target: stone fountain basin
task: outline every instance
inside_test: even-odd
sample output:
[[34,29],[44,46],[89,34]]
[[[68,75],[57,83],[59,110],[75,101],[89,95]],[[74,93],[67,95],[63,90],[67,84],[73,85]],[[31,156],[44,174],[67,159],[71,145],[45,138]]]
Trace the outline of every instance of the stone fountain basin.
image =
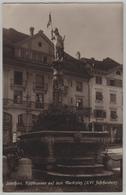
[[49,153],[53,153],[57,161],[61,159],[66,159],[66,161],[75,157],[77,158],[84,157],[84,153],[86,156],[91,157],[103,150],[108,142],[108,132],[100,132],[80,131],[53,131],[49,130],[47,131],[42,131],[32,132],[26,133],[20,136],[20,141],[19,143],[21,147],[24,151],[26,155],[31,156],[36,156],[36,158],[42,158],[44,163],[45,159],[49,156]]

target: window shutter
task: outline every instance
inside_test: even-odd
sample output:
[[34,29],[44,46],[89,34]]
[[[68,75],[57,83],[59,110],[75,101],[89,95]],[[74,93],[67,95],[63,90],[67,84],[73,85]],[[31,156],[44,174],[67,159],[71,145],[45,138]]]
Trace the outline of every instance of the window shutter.
[[107,79],[107,85],[110,85],[110,79]]
[[94,117],[97,117],[97,110],[94,110]]
[[103,117],[106,118],[106,111],[103,111]]

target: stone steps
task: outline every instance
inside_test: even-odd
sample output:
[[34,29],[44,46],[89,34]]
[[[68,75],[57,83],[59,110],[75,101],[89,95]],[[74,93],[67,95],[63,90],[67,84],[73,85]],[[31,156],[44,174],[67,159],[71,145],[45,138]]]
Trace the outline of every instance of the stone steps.
[[64,173],[75,174],[82,174],[80,173],[86,174],[97,173],[101,173],[103,171],[104,167],[102,164],[85,165],[75,164],[77,165],[70,165],[72,164],[67,165],[61,164],[57,164],[56,167],[56,171],[60,173]]
[[49,171],[46,173],[50,176],[57,178],[62,178],[60,179],[67,178],[74,178],[74,180],[77,178],[89,178],[94,179],[92,178],[98,177],[99,178],[100,177],[101,178],[113,176],[113,172],[111,171],[104,171],[101,173],[97,173],[85,174],[81,173],[77,174],[71,173],[73,174],[65,173],[60,173],[56,171]]
[[91,165],[95,163],[95,159],[92,157],[79,157],[77,158],[73,158],[71,159],[71,163],[72,165],[76,164],[74,165],[78,164],[83,165],[88,165],[86,164]]

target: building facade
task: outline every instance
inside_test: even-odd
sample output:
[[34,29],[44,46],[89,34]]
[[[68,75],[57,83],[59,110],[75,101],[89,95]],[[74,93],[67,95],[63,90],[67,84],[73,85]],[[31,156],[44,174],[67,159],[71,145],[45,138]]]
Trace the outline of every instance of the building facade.
[[[42,31],[37,32],[39,33],[34,34],[34,29],[30,27],[30,35],[23,34],[13,29],[4,29],[3,34],[3,100],[4,119],[3,126],[3,139],[5,144],[16,141],[18,136],[25,132],[30,131],[36,120],[38,115],[45,110],[47,110],[50,104],[53,104],[54,97],[53,96],[53,70],[51,66],[54,59],[54,47],[52,43],[45,35]],[[81,112],[83,107],[87,113],[88,108],[88,83],[89,75],[85,73],[85,68],[83,67],[83,63],[75,59],[71,56],[65,53],[65,57],[63,66],[63,70],[64,88],[62,92],[63,99],[62,104],[70,107],[70,109],[75,110],[77,106]],[[88,117],[85,113],[85,120],[88,121]]]
[[[3,32],[3,112],[4,110],[3,119],[3,137],[4,145],[16,141],[20,134],[30,131],[36,121],[39,114],[45,110],[48,110],[49,106],[54,102],[53,84],[54,74],[54,70],[52,69],[52,65],[54,58],[54,47],[52,43],[41,30],[35,34],[33,26],[30,29],[30,35],[23,34],[13,29],[4,29]],[[109,131],[110,133],[111,142],[113,142],[116,137],[120,139],[122,132],[122,65],[119,64],[108,58],[102,61],[97,61],[93,59],[76,59],[66,53],[65,54],[63,64],[63,76],[64,86],[61,91],[62,95],[62,104],[69,107],[72,111],[76,111],[85,125],[83,130],[98,131]]]
[[92,68],[92,77],[89,82],[90,94],[90,103],[91,111],[90,122],[92,125],[92,131],[109,131],[110,135],[110,142],[112,143],[116,141],[117,142],[121,142],[122,133],[123,113],[123,101],[122,80],[122,65],[121,65],[109,58],[107,58],[102,61],[98,61],[94,59],[83,59],[81,60],[86,60],[90,65]]

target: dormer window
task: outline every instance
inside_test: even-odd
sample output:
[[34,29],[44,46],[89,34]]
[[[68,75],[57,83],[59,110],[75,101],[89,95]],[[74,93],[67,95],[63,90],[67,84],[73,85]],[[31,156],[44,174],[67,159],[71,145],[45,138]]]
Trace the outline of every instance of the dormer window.
[[42,47],[42,42],[38,42],[38,46],[41,47]]
[[117,70],[116,75],[121,75],[121,73],[122,72],[118,71]]
[[102,84],[102,77],[98,76],[96,76],[96,84]]

